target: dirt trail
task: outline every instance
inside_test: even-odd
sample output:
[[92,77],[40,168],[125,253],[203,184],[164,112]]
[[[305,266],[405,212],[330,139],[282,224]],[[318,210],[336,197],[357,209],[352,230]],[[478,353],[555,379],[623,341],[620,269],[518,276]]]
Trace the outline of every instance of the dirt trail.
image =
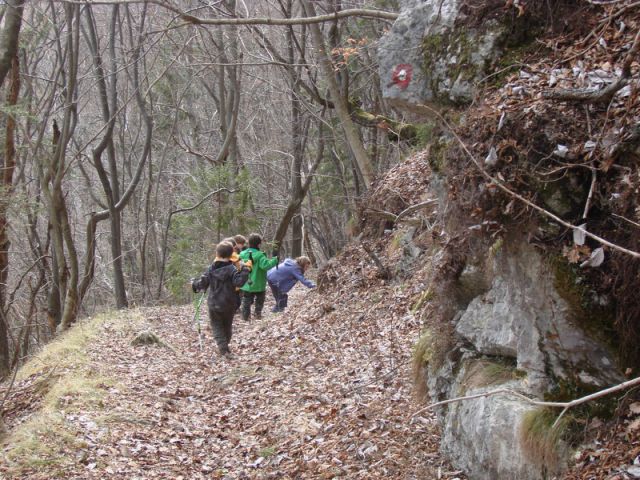
[[[91,360],[104,375],[116,379],[115,386],[108,387],[102,406],[67,415],[67,422],[74,422],[86,441],[84,450],[65,452],[71,461],[64,468],[66,478],[186,479],[213,478],[277,478],[422,479],[455,478],[457,474],[441,464],[435,420],[427,416],[410,417],[420,408],[412,398],[409,355],[420,326],[410,318],[389,317],[384,309],[374,316],[355,311],[347,317],[322,313],[320,297],[297,286],[289,302],[294,306],[284,314],[267,313],[262,320],[246,323],[236,316],[231,360],[220,359],[215,353],[209,328],[205,328],[202,352],[193,326],[193,306],[143,309],[149,327],[170,347],[130,346],[131,335],[110,329],[108,321],[98,341],[90,347]],[[52,478],[53,472],[44,469],[22,478]],[[203,311],[203,328],[208,324]]]

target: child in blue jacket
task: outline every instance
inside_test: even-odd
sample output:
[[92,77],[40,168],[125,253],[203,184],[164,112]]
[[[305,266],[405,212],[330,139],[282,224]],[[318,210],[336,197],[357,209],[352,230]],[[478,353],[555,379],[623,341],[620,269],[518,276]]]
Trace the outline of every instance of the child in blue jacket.
[[304,277],[304,274],[311,264],[309,258],[305,256],[301,256],[295,259],[286,258],[283,263],[269,270],[267,274],[267,281],[270,287],[277,305],[272,310],[272,312],[282,312],[287,307],[288,299],[288,293],[298,281],[309,288],[315,288],[316,286],[313,282]]

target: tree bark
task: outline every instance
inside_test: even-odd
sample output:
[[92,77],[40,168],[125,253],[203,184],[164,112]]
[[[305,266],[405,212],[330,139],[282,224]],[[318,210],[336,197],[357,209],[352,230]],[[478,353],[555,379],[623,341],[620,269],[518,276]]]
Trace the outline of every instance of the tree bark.
[[[16,120],[12,115],[6,115],[5,140],[3,161],[1,165],[3,170],[2,177],[3,200],[0,204],[0,307],[2,311],[0,317],[0,378],[2,378],[9,372],[10,366],[8,311],[7,310],[7,288],[9,268],[9,258],[10,240],[8,234],[9,219],[7,211],[13,191],[13,177],[16,164],[15,135]],[[7,99],[7,106],[13,106],[17,104],[20,86],[19,63],[17,55],[12,59],[11,78]]]
[[[149,3],[157,4],[172,11],[185,21],[197,25],[308,25],[334,21],[355,16],[358,17],[379,19],[393,21],[399,17],[397,13],[388,12],[380,10],[364,9],[349,9],[343,10],[334,14],[316,15],[314,10],[312,14],[307,9],[307,17],[293,18],[265,18],[261,17],[255,18],[200,18],[185,13],[181,10],[168,4],[161,0],[150,0]],[[106,3],[113,3],[94,1],[93,4]]]
[[[128,304],[126,293],[122,261],[122,239],[120,211],[116,209],[116,205],[120,198],[119,172],[117,167],[115,149],[113,138],[115,123],[115,113],[117,109],[117,96],[115,47],[116,27],[119,12],[117,4],[113,8],[108,51],[111,57],[111,66],[109,74],[105,74],[101,52],[91,5],[87,5],[85,9],[88,31],[88,43],[93,59],[103,120],[107,126],[102,139],[92,151],[93,164],[100,180],[105,196],[108,208],[108,216],[110,223],[114,290],[117,309],[127,308]],[[87,247],[93,250],[87,250],[87,264],[91,264],[85,270],[85,279],[88,273],[92,279],[94,270],[93,263],[93,252],[95,248],[95,241],[87,238]],[[104,214],[98,215],[92,214],[88,224],[87,235],[91,233],[95,235],[95,223],[105,218]],[[106,150],[111,174],[108,174],[102,160],[102,155]]]
[[[54,251],[53,256],[56,267],[53,271],[55,287],[50,290],[49,306],[62,306],[62,314],[51,310],[48,315],[53,323],[59,321],[58,329],[65,330],[76,320],[79,301],[78,294],[79,265],[63,190],[63,179],[67,170],[65,162],[66,150],[77,123],[77,80],[79,44],[78,5],[65,5],[66,22],[67,26],[66,37],[66,51],[64,57],[67,61],[64,82],[64,117],[61,131],[54,120],[53,135],[54,152],[38,166],[41,187],[47,204]],[[59,298],[51,298],[57,294]]]
[[[303,118],[300,100],[300,67],[293,67],[295,60],[294,34],[293,27],[287,28],[287,38],[288,60],[292,70],[292,75],[290,77],[291,125],[291,144],[293,157],[291,175],[290,196],[295,203],[296,199],[305,197],[302,191],[302,168],[305,149],[303,139],[307,132],[303,132],[304,127],[302,124]],[[291,221],[291,256],[295,258],[302,255],[302,222],[300,216],[296,214]],[[287,1],[287,16],[292,16],[292,1]],[[293,213],[299,213],[299,207],[298,211]]]
[[[320,68],[327,83],[331,98],[335,105],[336,112],[342,124],[342,128],[344,132],[349,146],[360,171],[366,189],[369,188],[373,180],[375,173],[369,157],[363,146],[358,130],[351,118],[347,105],[342,96],[334,73],[335,69],[333,64],[326,50],[322,34],[318,25],[314,23],[310,25],[313,42],[319,56]],[[315,10],[312,4],[309,0],[301,0],[302,3],[308,16],[316,16]]]
[[311,185],[314,173],[320,164],[324,156],[324,143],[322,133],[322,123],[320,123],[320,130],[318,150],[315,161],[307,175],[304,183],[301,187],[300,191],[297,196],[290,199],[284,214],[277,228],[274,240],[275,248],[278,252],[286,235],[289,224],[294,216],[299,210],[302,203]]
[[19,40],[19,36],[22,20],[24,4],[25,0],[8,0],[5,2],[7,8],[4,17],[4,27],[0,33],[0,89],[4,84],[5,78],[12,67],[12,63],[17,55]]

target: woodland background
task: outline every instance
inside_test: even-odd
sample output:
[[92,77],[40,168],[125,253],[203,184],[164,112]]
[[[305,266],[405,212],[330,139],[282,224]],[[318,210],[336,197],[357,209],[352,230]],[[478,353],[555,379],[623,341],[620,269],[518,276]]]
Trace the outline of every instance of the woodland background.
[[[256,17],[278,19],[329,14],[356,8],[398,10],[394,1],[250,1],[180,2],[180,12],[154,2],[116,2],[102,5],[49,1],[12,1],[2,6],[2,31],[0,49],[2,176],[0,211],[0,376],[22,362],[32,349],[84,316],[106,308],[187,300],[186,280],[207,266],[214,243],[231,234],[262,232],[267,250],[275,237],[282,252],[296,257],[304,250],[317,263],[332,257],[345,242],[359,196],[365,191],[374,172],[387,168],[419,144],[419,133],[401,134],[404,124],[382,98],[375,57],[376,41],[391,24],[392,14],[382,18],[355,16],[318,24],[279,26],[251,25],[204,25],[200,21]],[[349,132],[343,127],[346,115],[355,121]]]

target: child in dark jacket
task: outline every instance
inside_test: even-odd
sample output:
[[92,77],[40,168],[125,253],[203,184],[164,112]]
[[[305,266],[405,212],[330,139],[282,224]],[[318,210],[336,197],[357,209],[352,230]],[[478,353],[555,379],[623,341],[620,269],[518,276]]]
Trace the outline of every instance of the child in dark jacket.
[[276,268],[269,270],[267,274],[267,280],[276,302],[276,306],[272,310],[272,312],[282,312],[287,307],[288,301],[288,293],[298,281],[310,288],[315,288],[316,286],[313,282],[304,277],[304,274],[311,264],[309,257],[302,256],[295,259],[288,258]]
[[237,307],[237,298],[236,287],[242,287],[249,277],[250,267],[243,265],[238,269],[231,261],[231,257],[234,251],[233,246],[227,242],[221,242],[216,248],[216,257],[213,263],[201,277],[192,281],[192,288],[195,293],[209,289],[208,302],[209,316],[214,338],[221,355],[226,355],[230,353],[229,345],[231,338],[233,317]]

